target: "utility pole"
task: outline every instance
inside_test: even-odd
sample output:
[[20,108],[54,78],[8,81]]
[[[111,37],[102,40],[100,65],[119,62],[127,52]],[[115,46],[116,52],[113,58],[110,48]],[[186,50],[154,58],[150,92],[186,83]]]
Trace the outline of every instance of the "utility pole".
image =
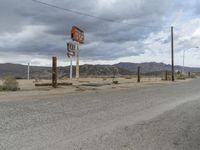
[[30,63],[28,63],[27,74],[27,80],[31,79],[30,78]]
[[173,36],[173,25],[171,28],[171,62],[172,60],[171,65],[172,69],[171,67],[172,77],[172,81],[173,83],[175,79],[174,74],[174,43],[173,39],[174,41]]

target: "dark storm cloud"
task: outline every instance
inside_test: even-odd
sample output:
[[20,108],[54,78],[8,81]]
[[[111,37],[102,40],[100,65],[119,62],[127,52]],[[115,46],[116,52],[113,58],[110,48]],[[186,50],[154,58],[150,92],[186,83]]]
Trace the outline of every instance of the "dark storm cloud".
[[[0,52],[6,50],[11,53],[16,54],[38,55],[51,56],[56,49],[58,55],[64,55],[66,50],[66,40],[69,40],[69,32],[72,25],[77,25],[85,31],[86,37],[85,45],[82,46],[82,57],[86,59],[88,58],[96,60],[101,60],[114,59],[127,56],[144,54],[144,50],[137,46],[141,40],[145,38],[151,33],[161,30],[165,20],[165,17],[171,5],[172,0],[122,0],[89,0],[85,1],[75,0],[62,0],[58,1],[48,0],[41,0],[44,2],[50,3],[62,7],[71,9],[105,18],[111,19],[117,22],[122,22],[130,24],[137,24],[137,26],[108,22],[88,17],[82,16],[61,10],[60,10],[36,3],[30,0],[23,0],[19,2],[19,0],[8,0],[0,2],[0,11],[1,9],[0,18],[1,20],[0,37],[5,40],[11,40],[8,38],[16,36],[17,44],[13,41],[12,46],[7,46],[4,42],[0,47]],[[157,28],[144,28],[141,26],[157,26]],[[37,28],[42,32],[36,33]],[[135,47],[135,49],[130,50],[130,47]],[[32,36],[28,36],[28,34],[32,34]],[[28,26],[31,28],[25,28]],[[131,42],[128,45],[127,42]]]

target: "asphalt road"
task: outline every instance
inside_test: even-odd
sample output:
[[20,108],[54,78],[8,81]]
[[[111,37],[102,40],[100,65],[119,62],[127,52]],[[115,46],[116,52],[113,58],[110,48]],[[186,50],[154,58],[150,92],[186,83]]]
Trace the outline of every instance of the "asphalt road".
[[200,79],[187,82],[179,83],[134,89],[130,89],[106,91],[102,91],[72,95],[65,95],[53,97],[37,99],[26,101],[18,99],[14,101],[0,102],[0,150],[135,150],[170,150],[184,150],[200,150]]

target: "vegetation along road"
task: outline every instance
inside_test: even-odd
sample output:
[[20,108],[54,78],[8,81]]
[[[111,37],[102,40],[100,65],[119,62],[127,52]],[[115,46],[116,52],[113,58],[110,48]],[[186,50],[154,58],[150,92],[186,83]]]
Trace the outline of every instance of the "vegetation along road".
[[105,90],[94,92],[70,95],[64,95],[51,97],[39,98],[26,101],[24,100],[4,101],[0,102],[0,149],[5,150],[84,150],[146,150],[200,150],[200,79],[196,79],[191,81],[160,85],[156,85],[149,87],[134,89],[122,89],[124,90],[115,89],[107,91]]

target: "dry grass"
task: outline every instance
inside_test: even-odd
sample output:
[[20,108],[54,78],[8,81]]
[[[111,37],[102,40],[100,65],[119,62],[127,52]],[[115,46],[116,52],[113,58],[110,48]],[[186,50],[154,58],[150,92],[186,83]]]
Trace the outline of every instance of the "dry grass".
[[15,91],[19,90],[19,85],[15,78],[11,76],[7,76],[3,79],[3,83],[0,87],[0,91]]

